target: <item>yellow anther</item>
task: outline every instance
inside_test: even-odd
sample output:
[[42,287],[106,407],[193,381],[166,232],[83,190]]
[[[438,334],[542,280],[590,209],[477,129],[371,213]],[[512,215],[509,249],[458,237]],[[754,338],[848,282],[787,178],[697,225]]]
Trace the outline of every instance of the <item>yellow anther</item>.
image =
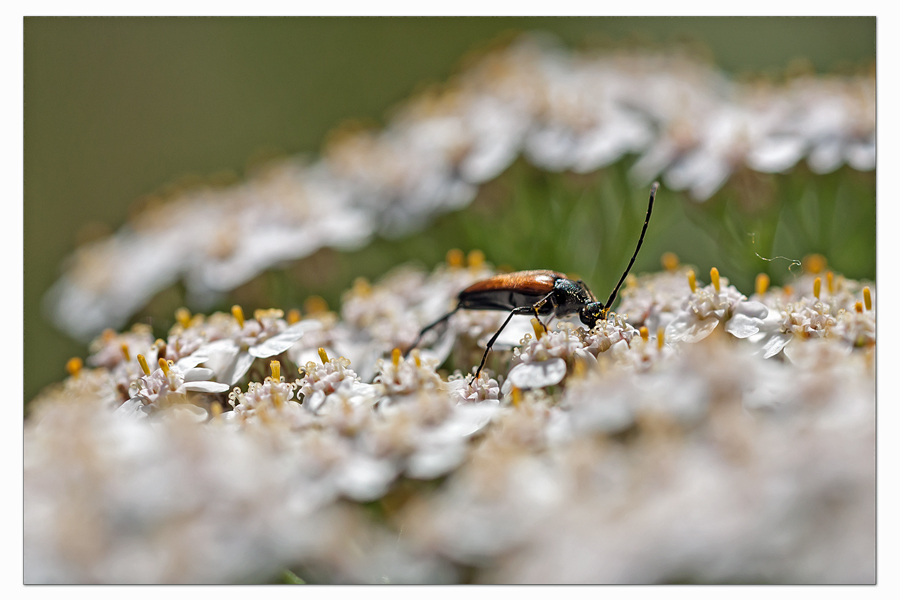
[[834,295],[834,274],[832,271],[828,271],[826,274],[827,289],[830,295]]
[[630,273],[626,277],[625,284],[627,289],[632,289],[637,287],[638,283],[637,277]]
[[483,266],[485,261],[485,255],[481,250],[475,249],[470,251],[467,257],[467,262],[470,269],[478,269]]
[[793,287],[788,284],[783,286],[783,294],[788,297],[793,296],[794,292]]
[[401,352],[399,348],[394,348],[392,352],[392,362],[395,368],[399,366],[401,356]]
[[855,309],[857,313],[862,313],[863,311],[863,306],[862,302],[857,301],[855,304]]
[[328,312],[328,306],[326,302],[322,297],[316,295],[308,297],[304,304],[305,313],[314,315],[317,314],[322,314]]
[[318,354],[324,366],[329,360],[329,358],[325,350],[325,349],[320,347],[319,349],[318,347]]
[[697,285],[695,272],[693,270],[689,270],[687,274],[688,281],[690,288],[692,292],[696,292]]
[[453,248],[448,251],[446,255],[446,261],[449,267],[454,268],[460,268],[464,266],[465,256],[461,249]]
[[169,372],[169,365],[167,361],[163,358],[159,358],[158,361],[159,367],[163,370],[164,374],[168,376]]
[[517,407],[519,406],[522,400],[522,393],[521,389],[517,387],[512,387],[512,396],[511,400],[513,405]]
[[542,327],[540,320],[535,317],[532,317],[531,322],[537,340],[540,340],[544,333],[543,325]]
[[872,304],[871,293],[870,289],[867,285],[863,290],[864,301],[866,310],[871,311],[872,309]]
[[820,254],[810,254],[803,258],[802,263],[803,269],[810,274],[818,274],[824,271],[827,265],[827,261],[825,257]]
[[720,285],[720,278],[718,269],[716,267],[712,267],[710,271],[710,275],[711,281],[717,292],[721,292]]
[[243,328],[245,323],[244,314],[242,309],[238,304],[234,304],[231,309],[232,314],[238,323],[239,327]]
[[301,317],[301,314],[299,310],[295,308],[289,310],[287,316],[287,320],[288,324],[294,324],[300,321]]
[[412,349],[411,354],[417,367],[421,367],[422,366],[420,353],[418,349]]
[[661,264],[667,271],[672,272],[676,271],[680,265],[680,261],[678,257],[675,253],[671,252],[665,252],[661,257]]
[[121,349],[124,357],[126,361],[130,361],[130,354],[128,345],[124,342],[122,342],[120,346]]
[[273,381],[279,382],[281,378],[281,366],[279,360],[273,360],[270,362],[271,376]]
[[657,344],[660,351],[664,347],[665,343],[665,328],[659,327],[657,331]]
[[73,357],[68,360],[66,364],[66,369],[69,374],[73,377],[77,377],[81,371],[83,367],[83,362],[81,358],[77,357]]
[[191,321],[191,314],[189,310],[184,307],[179,307],[175,312],[175,316],[176,320],[182,327],[186,329],[190,327]]
[[649,338],[649,332],[647,327],[645,326],[641,326],[639,330],[640,335],[642,339],[646,342]]
[[359,277],[354,280],[353,287],[353,293],[359,296],[369,296],[372,290],[371,286],[367,279],[363,277]]
[[214,401],[210,403],[210,411],[212,418],[218,417],[222,414],[223,410],[221,405],[218,402]]
[[816,299],[820,299],[821,291],[821,283],[822,285],[821,277],[816,277],[813,283],[813,294]]
[[770,278],[767,274],[763,273],[759,273],[756,278],[755,283],[755,290],[758,295],[762,295],[767,291],[770,284]]
[[149,375],[151,372],[149,368],[148,364],[144,356],[139,353],[136,358],[142,370],[145,375]]

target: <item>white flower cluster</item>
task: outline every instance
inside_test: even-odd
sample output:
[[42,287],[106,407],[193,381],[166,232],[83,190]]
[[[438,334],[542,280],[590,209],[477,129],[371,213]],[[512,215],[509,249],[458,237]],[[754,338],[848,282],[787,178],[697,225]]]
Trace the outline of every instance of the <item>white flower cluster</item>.
[[[272,581],[288,568],[316,582],[496,583],[823,582],[874,582],[874,288],[824,271],[804,273],[792,286],[770,289],[762,276],[750,300],[712,270],[708,286],[698,284],[694,271],[671,263],[667,272],[631,277],[622,303],[641,308],[629,315],[613,314],[590,331],[565,321],[547,332],[537,324],[513,352],[495,347],[496,377],[445,373],[425,349],[383,351],[384,347],[431,321],[471,279],[493,273],[476,255],[466,268],[456,258],[429,275],[401,271],[374,285],[358,283],[346,296],[345,321],[328,312],[302,318],[270,309],[245,320],[239,306],[231,314],[191,315],[183,310],[165,342],[143,326],[97,338],[85,369],[75,358],[68,366],[71,377],[36,400],[25,423],[25,580],[32,583],[235,582]],[[452,316],[433,344],[450,346],[448,361],[467,370],[484,352],[483,324],[462,310]],[[413,280],[428,292],[407,300],[403,312],[390,309]],[[311,361],[301,361],[310,343],[320,343]],[[351,360],[334,352],[343,345],[358,352]]]
[[89,339],[106,327],[120,327],[157,292],[182,279],[192,305],[201,307],[281,261],[307,256],[321,247],[359,247],[374,234],[406,231],[423,225],[440,213],[462,207],[473,199],[480,185],[500,175],[520,154],[540,168],[590,173],[629,154],[640,155],[632,174],[642,185],[661,175],[669,188],[688,191],[698,201],[710,197],[738,167],[774,173],[790,169],[804,157],[815,173],[830,172],[845,163],[861,171],[875,168],[875,76],[796,77],[783,84],[737,83],[710,67],[675,53],[619,52],[604,55],[576,54],[529,36],[506,49],[487,56],[459,76],[445,90],[414,98],[380,131],[345,131],[335,137],[316,162],[286,161],[231,187],[190,190],[151,205],[113,236],[79,248],[45,300],[49,315],[58,326],[79,339]]

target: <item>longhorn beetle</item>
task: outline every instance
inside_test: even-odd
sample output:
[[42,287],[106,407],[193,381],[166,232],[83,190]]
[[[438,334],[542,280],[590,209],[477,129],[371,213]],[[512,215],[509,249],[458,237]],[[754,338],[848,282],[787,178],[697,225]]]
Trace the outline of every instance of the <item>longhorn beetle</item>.
[[620,288],[631,268],[641,247],[649,222],[655,197],[659,185],[656,181],[651,188],[646,218],[634,253],[625,271],[606,302],[601,303],[581,280],[573,281],[561,273],[548,270],[522,271],[498,275],[473,284],[459,293],[457,306],[443,317],[423,328],[410,349],[417,347],[426,332],[446,321],[460,309],[481,310],[509,310],[510,314],[489,341],[475,376],[478,378],[493,344],[514,315],[534,314],[547,332],[547,325],[540,319],[541,315],[550,315],[559,318],[578,313],[581,320],[590,330],[600,321],[606,318]]

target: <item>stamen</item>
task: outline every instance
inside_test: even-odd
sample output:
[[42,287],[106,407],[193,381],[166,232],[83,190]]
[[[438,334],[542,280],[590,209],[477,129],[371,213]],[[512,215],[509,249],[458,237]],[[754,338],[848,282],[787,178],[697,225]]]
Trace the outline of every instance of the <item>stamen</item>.
[[401,353],[399,348],[394,348],[392,352],[392,363],[396,369],[399,365],[400,360],[401,356]]
[[81,371],[83,367],[83,362],[81,358],[77,357],[73,357],[68,360],[66,364],[66,369],[69,374],[73,377],[77,377]]
[[649,332],[647,327],[645,326],[641,326],[639,330],[640,335],[642,339],[646,342],[649,338]]
[[862,302],[857,301],[855,304],[855,309],[857,313],[862,313],[863,311],[863,306]]
[[535,317],[531,317],[531,323],[537,340],[540,340],[544,332],[543,327],[540,321]]
[[287,318],[287,322],[291,325],[296,323],[301,320],[301,314],[299,310],[295,308],[288,310]]
[[872,306],[871,293],[870,289],[867,285],[863,290],[864,299],[865,305],[866,310],[870,311],[872,310]]
[[519,406],[522,400],[522,393],[521,389],[517,387],[512,387],[512,396],[511,400],[513,405],[517,407]]
[[793,288],[794,287],[789,284],[783,286],[783,295],[787,297],[793,296],[794,292]]
[[140,354],[137,355],[137,360],[141,368],[145,375],[150,375],[151,371],[150,370],[147,362],[144,356]]
[[234,304],[231,309],[232,314],[237,321],[240,328],[243,329],[245,321],[243,311],[239,305]]
[[680,265],[680,261],[678,257],[675,253],[671,252],[665,252],[661,257],[661,264],[667,271],[672,272],[676,271]]
[[720,278],[718,269],[715,267],[711,267],[710,273],[711,281],[717,292],[721,292],[720,285]]
[[824,271],[827,264],[826,258],[820,254],[810,254],[803,258],[802,265],[804,270],[811,274],[818,274]]
[[834,295],[834,274],[832,271],[828,271],[826,274],[827,289],[830,295]]
[[633,274],[629,273],[625,280],[625,284],[627,289],[632,289],[637,287],[638,285],[637,277]]
[[322,314],[328,312],[328,306],[326,302],[322,297],[314,295],[309,297],[304,303],[304,309],[307,314]]
[[816,277],[813,283],[813,293],[816,299],[820,299],[821,287],[821,277]]
[[756,278],[755,285],[755,290],[758,295],[763,295],[767,290],[770,284],[770,278],[767,274],[763,273],[759,273]]
[[421,360],[420,353],[418,349],[412,349],[411,354],[417,367],[421,367],[422,365]]
[[210,403],[210,412],[213,418],[217,418],[222,414],[223,410],[221,405],[218,402],[214,401]]
[[320,347],[319,349],[318,347],[318,354],[324,366],[329,360],[329,358],[325,350],[325,349]]
[[281,366],[279,360],[272,360],[270,363],[271,374],[272,380],[276,382],[280,382],[281,378]]
[[660,351],[664,347],[665,343],[665,328],[659,327],[657,331],[657,344]]
[[127,344],[128,343],[122,342],[120,346],[126,362],[131,361],[130,357],[129,348]]
[[169,372],[169,365],[167,361],[163,358],[159,358],[158,361],[159,366],[163,371],[166,376],[168,376]]
[[449,267],[455,269],[460,268],[464,266],[465,256],[461,249],[453,248],[448,251],[446,255],[446,261]]
[[184,307],[179,307],[175,312],[175,317],[177,322],[185,329],[189,328],[191,321],[191,314],[189,310]]
[[689,285],[692,292],[696,292],[697,285],[695,272],[693,270],[689,270],[687,274],[688,280]]
[[484,253],[481,250],[475,249],[470,251],[467,258],[468,265],[470,269],[475,270],[480,268],[484,265],[485,259]]

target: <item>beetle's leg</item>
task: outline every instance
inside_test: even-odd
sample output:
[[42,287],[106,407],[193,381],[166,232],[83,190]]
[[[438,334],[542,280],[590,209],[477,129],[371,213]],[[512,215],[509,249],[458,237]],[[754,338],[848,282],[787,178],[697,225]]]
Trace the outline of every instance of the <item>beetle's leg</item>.
[[521,314],[529,314],[532,310],[534,306],[527,306],[525,307],[518,307],[512,310],[505,321],[488,342],[483,356],[481,362],[475,375],[475,379],[477,380],[484,365],[489,352],[499,335],[509,322],[514,315]]
[[416,348],[421,341],[425,333],[426,333],[435,327],[446,321],[462,307],[458,304],[457,307],[434,322],[422,329],[414,342],[404,353],[404,357],[406,357],[412,349]]
[[[543,328],[545,333],[549,332],[547,325],[540,319],[539,310],[549,300],[555,312],[556,304],[553,291],[532,306],[536,318]],[[553,312],[552,310],[548,322],[553,318]]]

